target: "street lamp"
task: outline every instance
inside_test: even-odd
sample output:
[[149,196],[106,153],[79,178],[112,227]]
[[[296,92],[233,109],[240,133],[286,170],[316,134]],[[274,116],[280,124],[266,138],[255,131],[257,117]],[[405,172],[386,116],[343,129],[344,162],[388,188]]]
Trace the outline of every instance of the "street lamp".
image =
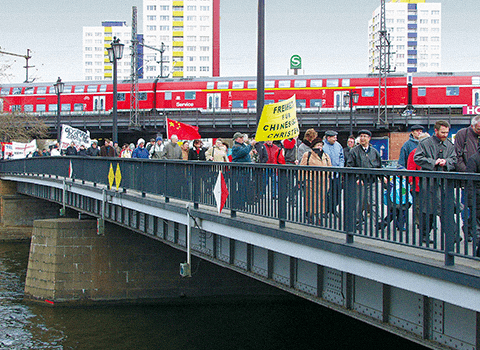
[[120,39],[115,37],[111,44],[111,47],[107,48],[109,60],[113,65],[113,129],[112,142],[118,142],[117,117],[117,97],[118,99],[117,92],[117,60],[121,59],[123,55],[124,44],[120,44]]
[[61,80],[59,76],[55,85],[54,83],[55,92],[57,96],[57,121],[56,125],[57,129],[57,142],[61,143],[60,142],[61,135],[60,126],[60,121],[61,103],[60,96],[62,92],[63,94],[64,88],[64,84]]
[[161,71],[160,74],[160,78],[164,78],[163,73],[163,53],[165,52],[166,48],[163,42],[162,42],[159,50],[160,54],[160,67]]
[[353,133],[353,104],[357,104],[359,99],[359,94],[353,90],[351,90],[344,95],[345,101],[349,104],[350,108],[350,135],[354,134]]

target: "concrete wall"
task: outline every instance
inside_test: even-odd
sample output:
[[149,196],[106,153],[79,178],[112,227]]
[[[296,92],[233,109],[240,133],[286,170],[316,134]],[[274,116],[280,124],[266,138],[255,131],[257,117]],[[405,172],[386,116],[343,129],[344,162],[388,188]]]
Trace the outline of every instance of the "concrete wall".
[[173,302],[184,302],[189,299],[197,301],[204,298],[227,299],[236,297],[251,298],[278,296],[287,296],[284,292],[232,271],[195,258],[192,261],[192,278],[182,278],[179,273],[179,263],[186,261],[186,254],[160,242],[114,225],[107,225],[104,236],[97,235],[96,220],[57,219],[35,221],[26,279],[25,298],[37,301],[50,301],[56,303],[129,302],[164,301]]

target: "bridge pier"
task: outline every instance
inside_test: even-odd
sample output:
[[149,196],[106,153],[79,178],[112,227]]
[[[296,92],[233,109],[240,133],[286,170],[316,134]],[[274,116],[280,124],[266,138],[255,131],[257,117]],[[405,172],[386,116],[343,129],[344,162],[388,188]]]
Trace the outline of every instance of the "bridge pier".
[[83,304],[109,302],[184,302],[188,299],[198,301],[204,298],[218,300],[227,300],[233,298],[253,298],[278,296],[286,296],[287,294],[257,281],[194,257],[192,261],[193,278],[182,278],[179,273],[179,263],[185,261],[185,253],[119,226],[107,223],[104,235],[97,235],[97,221],[62,218],[35,221],[26,278],[25,297],[28,300],[58,304]]
[[34,220],[58,217],[59,209],[59,205],[51,202],[23,195],[17,194],[17,182],[0,180],[0,241],[6,241],[27,240],[31,239]]

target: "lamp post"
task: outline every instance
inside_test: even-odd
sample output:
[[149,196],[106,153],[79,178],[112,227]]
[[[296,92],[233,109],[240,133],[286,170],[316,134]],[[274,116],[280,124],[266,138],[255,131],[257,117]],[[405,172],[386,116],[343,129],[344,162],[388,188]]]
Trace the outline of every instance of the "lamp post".
[[344,97],[347,102],[348,104],[349,102],[350,110],[350,135],[354,134],[353,133],[353,104],[357,104],[359,99],[359,94],[353,90],[351,90],[345,94]]
[[113,125],[112,130],[113,128],[112,142],[118,142],[117,116],[117,97],[118,99],[117,92],[117,60],[121,59],[123,55],[124,44],[120,44],[120,39],[115,37],[111,44],[111,47],[107,48],[110,63],[113,63]]
[[54,85],[56,96],[57,94],[57,121],[56,125],[57,129],[57,142],[61,143],[60,142],[61,135],[60,126],[60,122],[61,102],[60,96],[62,92],[63,94],[64,88],[64,84],[61,80],[59,76],[57,80],[57,81]]
[[160,74],[160,78],[163,78],[163,53],[165,52],[166,48],[163,42],[162,42],[159,50],[160,54],[160,67],[161,71]]

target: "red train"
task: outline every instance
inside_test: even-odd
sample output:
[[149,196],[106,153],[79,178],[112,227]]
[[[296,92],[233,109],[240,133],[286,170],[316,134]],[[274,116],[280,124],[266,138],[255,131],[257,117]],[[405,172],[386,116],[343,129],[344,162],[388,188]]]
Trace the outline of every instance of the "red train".
[[[256,78],[236,78],[213,78],[176,80],[172,79],[140,80],[139,85],[139,110],[144,111],[185,111],[193,110],[207,113],[215,110],[215,112],[230,111],[240,112],[256,109]],[[350,108],[344,99],[345,93],[352,89],[360,95],[355,107],[356,111],[369,110],[377,107],[379,78],[374,75],[360,75],[342,76],[295,76],[267,77],[265,83],[265,103],[278,102],[296,95],[298,109],[304,112],[324,113],[346,111]],[[416,110],[431,108],[448,108],[456,114],[476,114],[480,112],[480,73],[417,73],[410,78],[407,74],[395,74],[388,77],[388,107],[403,108],[409,105],[408,83],[411,82],[411,103]],[[0,112],[19,111],[48,116],[56,114],[57,102],[53,84],[42,83],[0,85]],[[67,83],[61,96],[62,114],[80,114],[109,113],[112,108],[113,85],[111,81],[85,81]],[[118,86],[118,110],[126,112],[130,110],[130,82],[120,82]]]

